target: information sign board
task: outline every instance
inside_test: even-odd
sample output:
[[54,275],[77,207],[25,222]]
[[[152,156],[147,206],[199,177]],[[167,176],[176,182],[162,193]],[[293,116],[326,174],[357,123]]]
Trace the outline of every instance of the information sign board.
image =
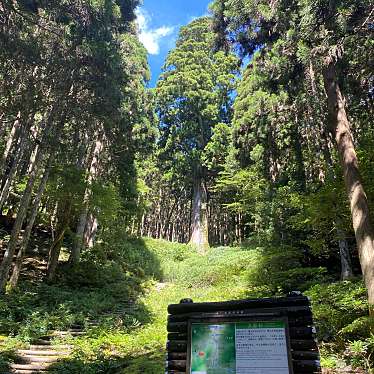
[[207,322],[192,322],[190,326],[190,355],[189,360],[190,364],[189,374],[287,374],[291,373],[288,354],[286,322],[281,320],[277,321],[248,321],[215,323]]

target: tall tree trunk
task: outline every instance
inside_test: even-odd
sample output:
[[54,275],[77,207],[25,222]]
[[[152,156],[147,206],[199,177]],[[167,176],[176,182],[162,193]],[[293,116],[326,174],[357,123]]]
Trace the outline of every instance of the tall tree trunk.
[[301,141],[300,142],[301,137],[299,129],[299,125],[298,116],[296,112],[295,119],[295,124],[292,130],[293,146],[294,147],[296,166],[295,175],[302,192],[306,190],[306,179],[305,170],[304,159]]
[[87,184],[84,195],[83,202],[83,207],[80,215],[79,220],[76,231],[76,235],[69,262],[75,264],[80,261],[81,251],[83,243],[84,231],[86,226],[89,208],[89,201],[91,196],[92,190],[92,184],[93,180],[97,177],[98,171],[99,158],[103,147],[101,137],[96,140],[89,169],[87,180]]
[[[30,157],[30,162],[29,167],[27,172],[29,173],[31,171],[33,160],[34,162],[37,153],[40,146],[40,145],[38,142],[32,152],[31,156]],[[41,129],[37,128],[33,128],[31,129],[32,135],[35,139],[38,139],[39,131],[41,131]]]
[[12,230],[10,239],[2,262],[0,266],[0,293],[4,293],[7,281],[13,258],[16,248],[18,241],[19,236],[24,220],[26,216],[30,201],[34,184],[36,180],[39,167],[40,162],[41,163],[43,154],[42,149],[43,148],[39,148],[34,164],[33,168],[31,172],[19,205],[16,219]]
[[65,233],[68,227],[69,227],[71,210],[72,206],[71,201],[65,201],[61,209],[59,216],[59,221],[56,236],[50,248],[49,253],[47,268],[47,277],[48,281],[52,281],[54,279],[60,253]]
[[3,155],[2,156],[0,160],[0,178],[2,177],[6,163],[8,157],[13,143],[20,125],[20,112],[19,112],[15,121],[13,125],[10,133],[7,140]]
[[28,245],[35,220],[37,216],[39,207],[48,179],[50,170],[54,158],[54,154],[50,155],[42,178],[39,185],[33,204],[30,217],[26,227],[20,247],[18,251],[16,260],[10,280],[10,287],[14,289],[17,285],[20,274],[22,267],[22,261]]
[[347,280],[352,278],[354,274],[353,273],[350,254],[348,242],[346,238],[346,234],[344,230],[343,230],[339,228],[336,229],[337,233],[338,240],[339,246],[339,251],[341,263],[341,280]]
[[[25,128],[20,136],[21,136],[21,140],[17,148],[17,152],[14,158],[11,166],[0,194],[0,212],[1,212],[3,205],[7,199],[9,195],[10,188],[17,171],[17,168],[26,148],[28,137],[28,132]],[[31,172],[31,169],[28,171]]]
[[170,223],[171,219],[178,201],[179,196],[175,197],[173,204],[167,214],[165,221],[164,226],[162,230],[162,237],[165,238],[166,238]]
[[192,208],[192,232],[190,240],[190,243],[197,246],[199,252],[203,254],[209,246],[208,235],[208,228],[207,205],[207,192],[202,179],[200,176],[196,176],[194,187],[194,192]]
[[370,306],[371,313],[374,313],[374,231],[370,220],[368,200],[360,176],[358,162],[350,127],[345,108],[345,100],[342,94],[337,79],[336,68],[334,62],[330,62],[324,72],[324,77],[325,89],[327,94],[329,111],[332,127],[335,137],[344,175],[345,184],[349,199],[353,226],[357,243],[361,266],[364,280],[368,293],[368,299]]
[[140,231],[140,235],[138,236],[143,237],[144,235],[145,223],[146,219],[146,215],[147,214],[143,213],[141,219]]
[[0,113],[0,138],[4,138],[3,137],[7,128],[5,121],[3,120],[4,114],[5,113]]
[[[351,256],[347,239],[346,231],[347,230],[343,229],[342,220],[339,214],[340,204],[334,200],[334,205],[335,217],[334,222],[336,234],[338,242],[339,251],[341,266],[341,279],[346,280],[352,278],[354,274],[353,273],[352,265]],[[325,161],[328,166],[328,172],[327,174],[330,179],[335,180],[337,179],[334,170],[334,166],[330,149],[328,145],[326,131],[324,130],[322,138],[325,140],[325,144],[323,152]]]
[[90,248],[94,246],[96,234],[97,234],[98,226],[98,221],[96,217],[91,213],[88,216],[87,222],[84,233],[84,243],[85,247]]

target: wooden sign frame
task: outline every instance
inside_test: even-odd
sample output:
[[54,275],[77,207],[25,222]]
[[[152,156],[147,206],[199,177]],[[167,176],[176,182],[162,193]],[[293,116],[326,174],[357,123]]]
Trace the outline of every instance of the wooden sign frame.
[[284,297],[280,297],[256,299],[248,299],[218,302],[195,303],[189,299],[184,299],[178,304],[172,304],[167,308],[169,313],[167,327],[168,335],[166,365],[165,374],[189,374],[191,362],[190,363],[191,351],[190,344],[191,324],[195,321],[201,321],[201,323],[226,323],[239,321],[248,322],[280,320],[287,320],[287,336],[289,367],[290,373],[297,374],[321,373],[320,358],[316,338],[316,332],[313,322],[313,316],[309,299],[298,292],[293,292]]

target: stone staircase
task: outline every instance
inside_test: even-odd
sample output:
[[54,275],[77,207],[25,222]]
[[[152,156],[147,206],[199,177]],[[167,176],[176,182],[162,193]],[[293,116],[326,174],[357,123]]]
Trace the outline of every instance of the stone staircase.
[[[82,325],[74,325],[65,331],[54,330],[47,335],[35,340],[27,349],[19,349],[15,351],[15,360],[9,367],[9,372],[3,374],[29,374],[46,373],[52,365],[63,359],[68,357],[72,350],[72,345],[66,344],[54,344],[53,339],[60,338],[62,341],[67,338],[74,338],[83,336],[87,333]],[[103,317],[123,318],[122,317],[137,308],[132,301],[125,304],[119,305],[116,309],[102,313]],[[92,320],[85,323],[89,329],[98,327],[99,323],[97,320]]]
[[53,344],[52,339],[58,337],[64,338],[70,336],[80,336],[86,333],[81,329],[75,328],[64,331],[52,331],[49,335],[38,339],[26,349],[19,349],[15,351],[15,359],[14,363],[10,364],[10,370],[9,374],[30,374],[47,372],[49,367],[64,358],[68,357],[72,349],[72,346],[68,344]]
[[71,345],[52,345],[50,340],[40,340],[38,345],[30,345],[28,349],[20,349],[16,351],[17,358],[15,362],[10,365],[10,373],[15,374],[30,374],[47,372],[50,365],[54,364],[59,360],[68,356],[71,349]]

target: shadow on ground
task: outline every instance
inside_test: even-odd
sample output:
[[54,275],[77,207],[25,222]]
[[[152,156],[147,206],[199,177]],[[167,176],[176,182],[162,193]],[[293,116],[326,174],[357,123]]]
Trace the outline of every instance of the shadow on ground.
[[[20,343],[33,343],[39,338],[47,335],[53,330],[65,331],[76,326],[86,329],[91,339],[96,339],[93,334],[97,333],[97,347],[103,343],[100,339],[106,334],[127,333],[152,322],[152,315],[139,299],[144,293],[144,285],[149,278],[162,279],[162,273],[159,261],[141,239],[133,239],[122,243],[122,247],[114,253],[107,253],[101,257],[95,253],[84,255],[81,264],[73,268],[66,264],[60,264],[55,283],[47,283],[44,279],[46,259],[44,255],[46,249],[42,246],[37,247],[28,254],[20,283],[18,288],[0,299],[0,336],[13,336],[12,345],[16,341]],[[144,358],[144,363],[140,357],[116,358],[115,342],[113,342],[113,359],[99,358],[95,353],[95,362],[89,362],[90,352],[83,352],[84,359],[70,358],[53,365],[54,373],[109,373],[126,372],[121,370],[134,360],[141,365],[151,365],[151,358]],[[6,372],[6,362],[13,362],[14,356],[5,342],[0,348],[0,372]],[[110,343],[104,340],[104,345]],[[149,373],[162,372],[158,370]],[[144,373],[149,371],[138,371]]]
[[70,358],[63,360],[56,364],[50,367],[50,372],[57,374],[69,373],[72,374],[150,374],[161,374],[164,370],[164,362],[165,352],[157,352],[155,353],[150,353],[138,355],[113,358],[109,359],[105,358],[98,359],[92,362],[89,362],[78,359]]
[[10,373],[10,363],[12,362],[16,359],[17,355],[16,355],[14,350],[7,349],[3,351],[0,351],[0,373]]

